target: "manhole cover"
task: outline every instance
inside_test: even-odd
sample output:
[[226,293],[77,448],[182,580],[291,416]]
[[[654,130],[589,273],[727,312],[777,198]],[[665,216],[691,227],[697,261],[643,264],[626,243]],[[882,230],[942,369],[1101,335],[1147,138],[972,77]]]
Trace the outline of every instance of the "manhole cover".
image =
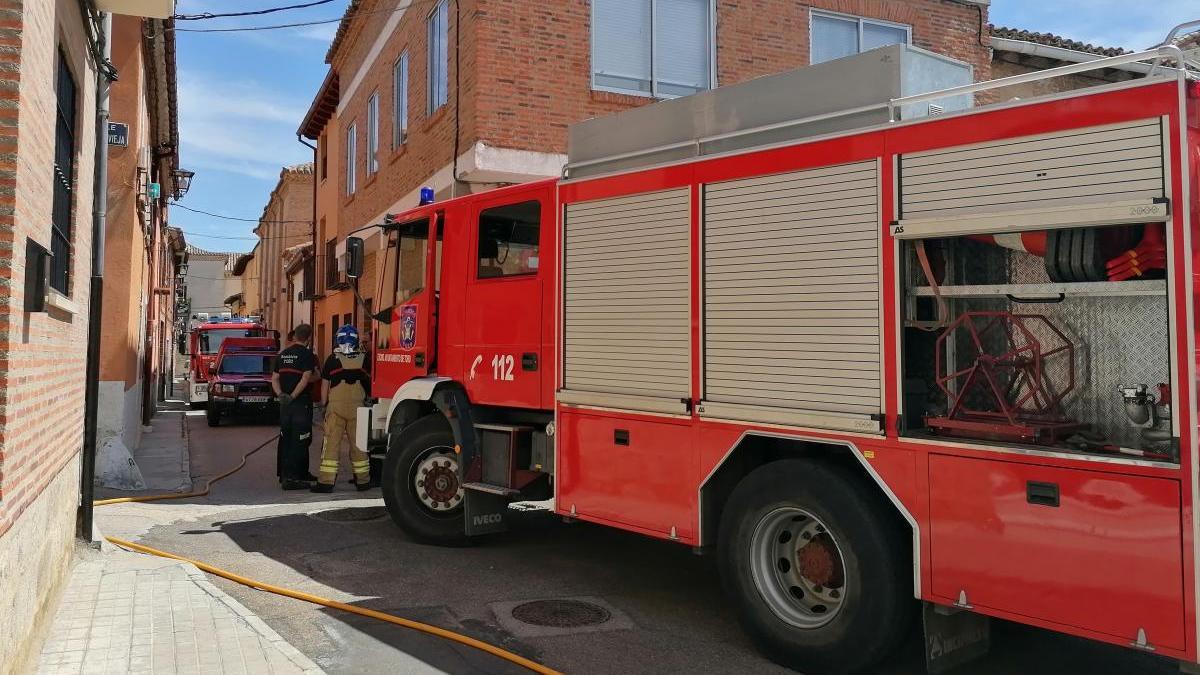
[[611,615],[607,609],[596,604],[578,600],[559,599],[555,600],[540,600],[523,603],[513,608],[511,614],[517,620],[532,625],[559,628],[570,628],[595,625],[603,623],[609,619]]
[[313,518],[321,520],[338,523],[345,522],[358,522],[376,520],[387,516],[386,507],[359,507],[332,509],[315,512],[310,514]]

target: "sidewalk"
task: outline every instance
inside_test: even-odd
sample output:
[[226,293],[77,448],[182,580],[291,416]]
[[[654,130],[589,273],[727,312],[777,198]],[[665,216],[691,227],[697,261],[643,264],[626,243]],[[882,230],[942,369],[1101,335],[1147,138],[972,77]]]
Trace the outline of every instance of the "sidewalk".
[[200,570],[190,564],[107,548],[104,552],[86,551],[74,569],[40,659],[38,672],[46,675],[102,673],[255,674],[260,673],[295,674],[322,673],[319,668],[241,604],[211,584]]
[[[103,673],[256,674],[316,674],[324,671],[233,598],[210,583],[205,574],[192,564],[124,551],[105,542],[100,551],[84,546],[77,547],[76,562],[40,657],[38,672],[46,675]],[[191,486],[184,403],[171,401],[154,418],[153,430],[146,433],[141,447],[132,454],[152,492],[184,491]]]

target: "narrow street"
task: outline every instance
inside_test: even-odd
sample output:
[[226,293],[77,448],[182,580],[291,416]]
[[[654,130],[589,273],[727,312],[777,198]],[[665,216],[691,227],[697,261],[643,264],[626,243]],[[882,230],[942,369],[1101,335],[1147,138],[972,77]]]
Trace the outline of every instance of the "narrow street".
[[[335,495],[279,491],[274,478],[274,444],[252,456],[244,470],[219,483],[208,498],[106,507],[97,513],[104,534],[127,538],[271,583],[459,631],[572,674],[678,672],[788,672],[763,659],[740,630],[721,592],[714,561],[678,546],[588,524],[567,524],[545,512],[520,513],[514,531],[459,550],[414,544],[386,518],[378,489],[359,496],[342,476]],[[329,673],[425,672],[470,673],[517,673],[523,670],[477,651],[394,626],[254,590],[216,577],[212,580]],[[994,622],[992,655],[959,671],[984,675],[1088,672],[1097,674],[1173,673],[1172,664],[1126,650],[1002,622]],[[238,423],[209,428],[201,411],[188,411],[185,419],[194,484],[236,465],[242,453],[273,436],[272,427]],[[526,600],[578,598],[602,605],[612,616],[597,626],[548,630],[511,619],[511,607]],[[895,675],[922,672],[920,645],[915,632],[897,659],[880,673]]]

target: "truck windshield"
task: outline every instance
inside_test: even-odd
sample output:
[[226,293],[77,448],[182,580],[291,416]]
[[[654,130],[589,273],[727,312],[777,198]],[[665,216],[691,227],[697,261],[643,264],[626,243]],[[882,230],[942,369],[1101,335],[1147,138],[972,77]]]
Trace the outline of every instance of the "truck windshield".
[[239,354],[225,356],[221,361],[218,372],[224,374],[239,374],[243,375],[256,374],[264,374],[270,372],[272,368],[273,356],[268,354]]
[[226,338],[233,337],[259,337],[261,332],[256,329],[251,329],[242,328],[238,329],[216,329],[204,331],[199,335],[200,349],[201,353],[208,354],[214,354],[218,352],[222,343]]

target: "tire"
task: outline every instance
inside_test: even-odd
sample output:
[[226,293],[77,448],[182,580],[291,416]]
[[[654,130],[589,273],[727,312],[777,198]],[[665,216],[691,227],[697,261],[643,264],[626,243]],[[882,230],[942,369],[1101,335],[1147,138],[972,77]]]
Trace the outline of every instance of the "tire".
[[[393,521],[408,534],[419,541],[438,545],[457,546],[467,543],[463,511],[463,493],[457,475],[457,456],[452,452],[455,444],[449,422],[439,414],[431,414],[418,420],[390,437],[388,452],[383,464],[381,486],[386,506]],[[431,470],[438,482],[437,488],[424,489],[418,482],[418,471],[427,478]]]
[[907,531],[859,478],[835,466],[811,460],[780,460],[757,468],[736,486],[723,511],[719,528],[719,564],[724,588],[737,605],[741,625],[767,656],[781,664],[809,674],[860,672],[875,665],[892,653],[906,635],[916,607],[912,595],[912,561],[906,543]]
[[206,417],[208,426],[213,427],[218,427],[220,424],[220,413],[215,406],[209,406],[206,411]]

